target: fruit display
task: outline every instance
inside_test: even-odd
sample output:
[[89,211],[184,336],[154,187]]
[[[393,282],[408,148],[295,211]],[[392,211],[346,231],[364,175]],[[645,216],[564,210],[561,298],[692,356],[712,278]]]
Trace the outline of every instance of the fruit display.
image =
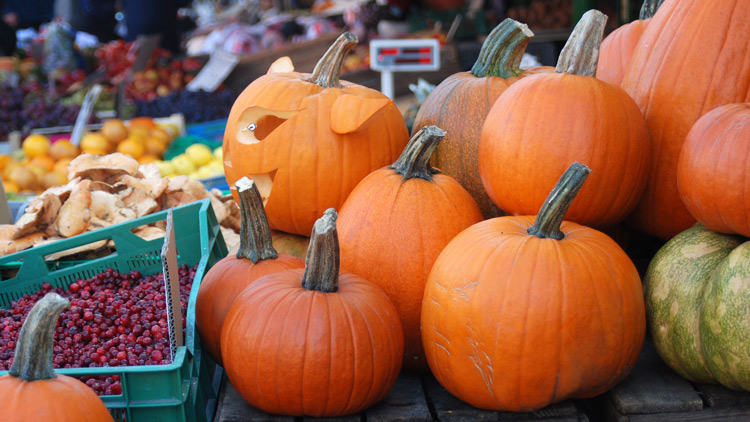
[[226,118],[237,96],[234,92],[226,90],[212,92],[198,91],[176,90],[152,100],[136,100],[134,106],[136,115],[142,116],[161,117],[179,113],[183,114],[187,123],[212,121]]
[[176,156],[169,160],[161,160],[155,161],[159,168],[162,176],[167,177],[173,177],[179,175],[184,175],[192,179],[204,179],[224,175],[222,147],[219,147],[212,151],[208,146],[200,143],[196,143],[187,147],[183,153]]
[[507,11],[508,17],[526,23],[533,29],[552,29],[569,28],[571,25],[571,20],[572,0],[532,0],[529,2],[524,2],[528,5],[511,7]]

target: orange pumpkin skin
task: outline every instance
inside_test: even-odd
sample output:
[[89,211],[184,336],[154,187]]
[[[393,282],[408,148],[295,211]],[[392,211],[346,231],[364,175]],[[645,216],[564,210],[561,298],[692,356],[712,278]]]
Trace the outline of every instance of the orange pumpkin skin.
[[[314,222],[329,207],[339,208],[359,181],[372,171],[391,163],[396,159],[408,140],[408,134],[403,117],[393,102],[378,91],[341,80],[339,86],[324,87],[308,80],[312,75],[291,72],[267,74],[257,79],[242,92],[231,109],[223,142],[225,173],[228,184],[233,187],[235,181],[244,176],[256,179],[258,175],[270,174],[274,182],[265,207],[271,229],[309,237]],[[251,135],[246,129],[250,122],[258,122],[257,136]]]
[[750,236],[750,180],[745,177],[747,160],[750,150],[747,140],[750,139],[750,103],[724,105],[709,112],[700,118],[693,126],[687,136],[678,162],[677,179],[680,196],[693,217],[710,230],[722,233],[740,234],[746,237]]
[[645,333],[645,313],[640,280],[636,269],[625,253],[610,238],[598,231],[570,222],[563,222],[561,228],[566,237],[562,240],[542,239],[527,233],[535,218],[528,216],[494,218],[478,223],[458,235],[439,256],[431,272],[426,286],[422,312],[423,337],[426,355],[433,373],[441,384],[455,396],[476,407],[506,411],[531,411],[571,397],[588,398],[607,391],[626,376],[640,353]]
[[[103,403],[92,389],[77,379],[59,374],[55,379],[32,381],[24,381],[18,378],[7,375],[0,377],[0,397],[7,398],[0,401],[2,405],[2,422],[56,421],[54,422],[112,422],[113,418]],[[44,401],[44,405],[40,405],[40,401]]]
[[431,180],[415,177],[405,178],[390,166],[371,173],[361,182],[350,195],[339,214],[338,229],[341,248],[341,265],[343,269],[358,275],[383,288],[398,312],[404,334],[404,369],[428,370],[421,339],[420,318],[424,286],[435,259],[452,238],[464,229],[482,220],[482,214],[469,193],[452,177],[440,173],[431,175]]
[[622,89],[591,77],[564,73],[545,73],[527,77],[509,87],[495,103],[489,113],[482,131],[479,152],[479,168],[482,181],[489,196],[502,210],[515,215],[533,215],[539,210],[551,187],[570,163],[578,161],[593,169],[591,175],[567,214],[565,219],[589,226],[603,228],[613,225],[624,219],[637,203],[647,181],[650,152],[644,119],[636,105]]
[[639,19],[624,25],[616,29],[607,36],[603,41],[601,45],[599,58],[596,75],[597,78],[615,85],[620,86],[630,63],[633,52],[643,32],[648,24],[649,20],[643,20]]
[[383,399],[392,387],[400,371],[403,349],[403,335],[395,309],[382,289],[352,274],[340,272],[336,294],[305,290],[300,284],[305,270],[296,269],[268,275],[256,281],[238,297],[227,316],[222,335],[222,351],[228,376],[234,387],[250,404],[268,413],[289,415],[332,416],[356,413]]
[[648,185],[637,207],[628,220],[634,227],[666,240],[691,226],[696,222],[680,199],[677,183],[677,163],[686,137],[691,127],[703,114],[723,104],[750,101],[750,41],[750,0],[728,1],[681,0],[665,2],[654,16],[641,37],[622,85],[644,113],[653,151]]

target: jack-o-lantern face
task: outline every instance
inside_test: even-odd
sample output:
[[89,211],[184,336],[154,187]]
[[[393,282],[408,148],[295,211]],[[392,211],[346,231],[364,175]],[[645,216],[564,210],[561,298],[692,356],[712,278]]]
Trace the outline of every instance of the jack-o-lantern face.
[[334,44],[318,64],[312,74],[302,74],[290,71],[270,73],[259,78],[249,85],[237,99],[230,113],[223,143],[226,179],[230,187],[243,176],[254,179],[265,201],[269,224],[273,229],[308,236],[316,219],[328,208],[340,208],[356,184],[369,173],[394,161],[408,141],[408,134],[403,118],[393,102],[378,91],[338,79],[343,58],[356,42],[356,36],[345,32]]

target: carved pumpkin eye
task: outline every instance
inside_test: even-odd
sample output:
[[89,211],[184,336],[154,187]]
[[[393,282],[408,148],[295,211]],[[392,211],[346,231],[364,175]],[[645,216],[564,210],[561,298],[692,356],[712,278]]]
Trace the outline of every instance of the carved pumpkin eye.
[[246,129],[250,131],[255,131],[256,127],[257,129],[257,124],[255,123],[250,123],[252,124],[248,125]]
[[271,110],[260,107],[250,107],[243,112],[239,119],[236,132],[237,140],[246,144],[252,144],[262,141],[287,120],[294,116],[299,111],[279,111]]

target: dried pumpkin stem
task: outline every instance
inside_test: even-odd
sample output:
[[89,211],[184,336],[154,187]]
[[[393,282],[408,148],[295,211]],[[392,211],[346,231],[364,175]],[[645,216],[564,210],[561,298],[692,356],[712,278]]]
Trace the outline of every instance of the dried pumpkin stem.
[[639,19],[642,20],[648,19],[653,17],[656,12],[663,2],[665,0],[645,0],[641,8],[640,13]]
[[32,381],[56,378],[53,365],[54,332],[60,313],[71,306],[69,300],[55,293],[49,293],[34,305],[25,320],[18,337],[13,362],[9,371],[10,375],[19,378],[24,381]]
[[315,290],[327,293],[337,291],[340,261],[339,243],[336,226],[337,213],[333,208],[329,208],[320,219],[315,222],[312,232],[305,262],[306,267],[302,282],[303,287],[308,290]]
[[267,259],[276,259],[278,255],[272,244],[271,230],[269,226],[265,212],[262,198],[254,181],[244,176],[236,182],[236,186],[239,198],[239,203],[241,215],[240,238],[240,245],[236,254],[237,258],[249,259],[254,264]]
[[563,174],[545,201],[540,210],[533,225],[526,231],[530,234],[542,238],[549,238],[560,240],[564,238],[564,235],[560,229],[564,217],[568,209],[583,185],[591,170],[586,166],[575,161]]
[[413,178],[419,178],[431,181],[432,175],[440,172],[430,165],[430,160],[439,143],[447,133],[436,126],[425,126],[418,131],[411,139],[396,162],[388,167],[403,176],[403,180],[407,180]]
[[344,59],[349,52],[358,42],[357,36],[349,32],[345,32],[339,36],[318,62],[308,80],[324,88],[337,87],[341,87],[340,80],[341,69],[343,64]]
[[555,71],[558,73],[568,73],[577,75],[594,77],[596,73],[599,56],[599,51],[603,36],[605,25],[608,17],[600,11],[592,9],[585,13],[575,27],[560,54]]
[[484,77],[491,76],[509,78],[520,75],[523,71],[520,67],[521,61],[530,40],[534,35],[527,25],[509,18],[508,17],[494,28],[484,41],[477,60],[469,73],[477,77]]

